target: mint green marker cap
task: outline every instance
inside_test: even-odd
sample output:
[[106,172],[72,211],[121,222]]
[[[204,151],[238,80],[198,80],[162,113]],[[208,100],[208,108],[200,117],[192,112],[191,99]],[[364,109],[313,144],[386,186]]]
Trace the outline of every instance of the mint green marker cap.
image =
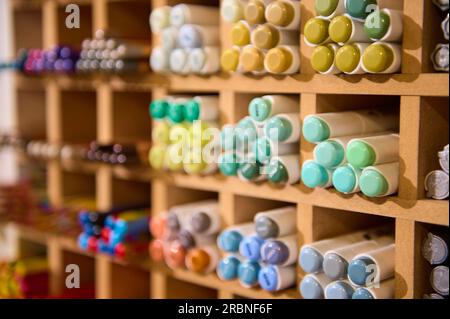
[[303,165],[301,175],[303,183],[309,188],[313,188],[325,186],[328,182],[329,177],[326,169],[321,165],[313,161],[309,161]]
[[151,102],[149,109],[150,116],[154,119],[160,120],[165,118],[167,114],[169,106],[169,103],[165,100],[155,100]]
[[364,19],[372,12],[368,6],[373,5],[377,5],[377,0],[346,0],[345,6],[346,8],[347,13],[352,17],[358,19]]
[[200,119],[201,107],[199,102],[193,99],[187,102],[184,109],[184,114],[185,120],[189,122],[193,122]]
[[321,142],[327,140],[330,136],[330,130],[328,125],[324,121],[317,117],[311,116],[306,119],[303,126],[303,134],[305,138],[308,142],[315,143]]
[[277,160],[278,161],[273,161],[269,164],[268,169],[268,174],[269,172],[268,179],[269,181],[275,184],[284,184],[288,182],[289,178],[289,174],[286,168],[283,163]]
[[226,127],[222,129],[221,136],[221,145],[223,150],[226,151],[233,151],[237,149],[237,138],[234,127],[229,126],[231,127]]
[[175,103],[170,103],[168,109],[168,116],[170,120],[174,123],[180,123],[184,121],[185,119],[185,105],[181,103]]
[[378,10],[368,15],[364,24],[364,30],[368,37],[372,39],[376,39],[378,40],[383,38],[387,33],[391,24],[389,15],[384,12]]
[[326,141],[322,142],[316,146],[314,150],[315,156],[316,161],[320,164],[327,168],[333,168],[339,166],[343,162],[345,157],[345,153],[344,149],[341,144],[335,141]]
[[273,141],[283,142],[287,140],[291,135],[293,130],[291,123],[287,120],[281,117],[277,116],[272,118],[267,122],[265,129],[265,133],[267,137]]
[[237,124],[236,129],[236,134],[238,141],[243,142],[253,142],[256,140],[257,136],[257,130],[255,125],[252,121],[250,117],[246,117],[243,119]]
[[260,175],[260,165],[256,162],[252,163],[243,163],[239,165],[239,172],[243,178],[249,181],[251,181],[259,177]]
[[348,162],[352,165],[357,168],[364,168],[370,166],[374,164],[376,160],[376,154],[373,148],[368,144],[361,141],[354,141],[349,144],[347,148],[347,154],[346,152]]
[[386,179],[382,174],[377,171],[372,169],[369,169],[364,171],[360,178],[360,186],[362,193],[369,197],[375,197],[382,196],[388,192],[389,185]]
[[220,156],[219,161],[219,168],[221,172],[224,176],[236,176],[239,168],[238,158],[236,154],[234,153],[225,153]]
[[355,190],[357,186],[357,176],[352,168],[348,164],[347,166],[343,166],[336,169],[333,174],[332,179],[333,185],[337,191],[342,193],[347,194]]
[[254,145],[254,151],[257,161],[261,163],[268,163],[273,155],[270,141],[266,138],[261,138],[257,140],[257,141]]
[[249,107],[249,113],[252,119],[253,119],[258,122],[262,122],[266,120],[270,117],[272,110],[272,105],[270,101],[266,99],[262,98],[255,98],[250,102]]

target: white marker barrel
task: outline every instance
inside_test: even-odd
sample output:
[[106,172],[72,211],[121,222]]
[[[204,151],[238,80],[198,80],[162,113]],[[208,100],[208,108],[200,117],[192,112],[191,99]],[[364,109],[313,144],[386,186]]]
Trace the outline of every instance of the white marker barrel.
[[301,282],[299,287],[301,295],[305,299],[324,299],[325,293],[325,287],[332,282],[324,273],[319,273],[315,274],[309,274],[305,276]]
[[271,292],[275,292],[279,291],[295,286],[297,277],[296,269],[295,266],[282,267],[278,266],[270,265],[262,268],[259,273],[258,280],[260,286],[265,290]]
[[186,24],[181,27],[179,31],[179,35],[178,42],[182,48],[201,48],[207,46],[219,46],[220,44],[219,28],[216,26],[204,26],[198,25]]
[[170,19],[171,25],[176,27],[180,27],[186,24],[205,25],[217,26],[220,20],[220,16],[219,9],[216,7],[207,6],[190,4],[178,4],[172,8],[170,15]]
[[190,53],[188,60],[189,67],[192,72],[202,75],[206,75],[213,74],[219,72],[220,68],[220,49],[217,47],[207,47],[203,48],[199,48],[193,49]]
[[187,102],[185,107],[186,119],[189,122],[193,122],[198,120],[205,121],[217,121],[219,117],[219,99],[217,95],[213,95],[209,96],[196,96],[191,100]]
[[298,246],[298,238],[296,234],[272,239],[267,239],[261,248],[261,257],[263,262],[269,265],[276,265],[282,267],[289,266],[295,264],[297,260],[298,256],[299,247]]
[[270,23],[274,25],[279,28],[299,31],[300,27],[301,14],[300,5],[300,1],[294,0],[279,0],[271,2],[266,8],[265,13],[265,19]]
[[269,50],[266,55],[264,61],[264,66],[267,71],[272,74],[289,75],[299,73],[300,65],[300,53],[299,46],[287,45],[281,45]]
[[249,114],[253,120],[261,124],[262,124],[271,117],[278,114],[287,113],[294,113],[299,111],[299,99],[293,96],[283,95],[265,95],[265,96],[254,98],[249,104]]
[[295,206],[291,206],[281,208],[262,212],[255,215],[254,219],[256,232],[261,238],[272,238],[281,237],[293,234],[296,232],[296,219],[297,211]]
[[383,197],[391,195],[397,193],[398,189],[399,181],[399,163],[395,162],[376,166],[371,166],[364,169],[361,175],[360,180],[360,189],[366,196],[371,197]]

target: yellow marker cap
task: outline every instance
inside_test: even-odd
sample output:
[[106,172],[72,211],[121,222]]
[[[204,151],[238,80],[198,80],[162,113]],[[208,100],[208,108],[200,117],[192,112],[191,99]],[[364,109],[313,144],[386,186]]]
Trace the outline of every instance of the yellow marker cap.
[[205,161],[204,162],[202,149],[196,148],[195,148],[188,151],[187,157],[183,166],[184,166],[184,170],[189,174],[200,174],[207,168],[207,164]]
[[330,23],[329,28],[329,34],[331,39],[335,42],[339,43],[343,43],[347,42],[350,38],[353,31],[353,28],[352,24],[351,19],[345,16],[338,16],[333,19]]
[[304,34],[307,41],[313,44],[320,44],[327,40],[329,36],[328,32],[329,26],[329,21],[323,19],[317,18],[313,18],[309,20],[308,20],[305,26],[304,30]]
[[261,25],[256,28],[253,32],[252,36],[253,44],[257,47],[261,49],[270,49],[274,47],[279,43],[280,39],[280,35],[278,30],[274,27],[270,25],[266,24],[267,25]]
[[257,0],[253,0],[255,1],[251,1],[246,5],[245,9],[244,14],[246,21],[250,23],[251,24],[260,24],[265,22],[265,17],[264,15],[265,11],[265,7],[264,5],[261,1]]
[[259,71],[263,70],[264,66],[264,57],[261,51],[259,50],[255,47],[247,47],[242,51],[241,56],[241,62],[243,69],[250,72],[253,71]]
[[152,131],[152,140],[154,143],[163,144],[169,144],[170,140],[169,139],[170,129],[170,125],[165,121],[160,121],[159,123],[158,121]]
[[183,153],[183,149],[182,145],[176,144],[178,145],[172,145],[167,148],[167,151],[165,157],[165,163],[168,169],[175,172],[183,170],[183,159],[182,155]]
[[388,69],[392,64],[394,59],[394,55],[392,51],[388,46],[381,44],[373,44],[366,48],[364,52],[362,60],[364,65],[368,71],[376,73],[382,72]]
[[285,27],[289,25],[293,21],[295,16],[295,12],[293,6],[286,3],[280,1],[276,1],[268,6],[266,13],[267,21],[275,25]]
[[234,24],[231,30],[231,35],[232,43],[235,45],[240,46],[244,46],[250,43],[250,31],[247,26],[243,22],[239,22]]
[[288,70],[292,63],[293,58],[291,52],[283,48],[275,48],[270,50],[267,54],[266,59],[266,65],[269,72],[276,73],[282,73]]
[[337,68],[343,72],[350,73],[355,70],[358,66],[361,58],[361,54],[359,48],[355,45],[345,45],[338,50],[336,54],[336,64]]
[[150,149],[149,156],[149,160],[150,164],[154,169],[159,170],[163,168],[164,166],[164,159],[166,151],[166,146],[160,145],[155,145]]
[[319,46],[314,49],[314,50],[311,57],[311,62],[313,69],[317,71],[318,72],[325,72],[329,70],[333,65],[335,57],[334,51],[332,47],[330,46]]
[[237,70],[239,63],[240,54],[238,50],[234,49],[229,49],[224,51],[221,57],[221,66],[224,71],[229,72],[233,72]]

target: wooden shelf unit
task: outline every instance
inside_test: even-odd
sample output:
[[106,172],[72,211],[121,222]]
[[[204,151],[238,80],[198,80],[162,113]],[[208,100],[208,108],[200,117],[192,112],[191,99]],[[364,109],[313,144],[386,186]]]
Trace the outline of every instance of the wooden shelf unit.
[[[387,106],[400,113],[401,167],[399,195],[382,199],[368,199],[359,194],[344,197],[333,190],[311,190],[302,185],[279,188],[267,184],[257,185],[244,183],[235,178],[227,178],[218,175],[205,177],[156,172],[147,167],[128,168],[82,163],[52,161],[47,164],[48,194],[52,205],[63,205],[65,195],[81,189],[95,195],[98,209],[107,210],[117,203],[136,198],[125,190],[131,185],[137,189],[141,200],[148,191],[153,216],[163,212],[173,205],[210,197],[218,198],[224,223],[230,225],[251,220],[258,210],[290,203],[298,207],[297,223],[300,245],[388,220],[395,225],[397,298],[420,298],[427,289],[427,269],[420,254],[420,244],[426,230],[435,225],[448,227],[449,202],[425,199],[423,183],[425,175],[437,166],[437,151],[448,143],[448,118],[449,74],[432,73],[429,55],[437,43],[442,42],[439,26],[441,19],[438,9],[428,0],[379,0],[380,5],[404,10],[403,68],[400,75],[327,76],[314,74],[309,62],[311,50],[301,42],[301,73],[294,76],[271,76],[257,77],[222,74],[209,77],[147,74],[129,75],[49,75],[37,77],[16,76],[17,95],[24,91],[38,91],[46,107],[18,113],[25,123],[36,116],[44,121],[46,139],[53,144],[67,142],[66,135],[76,137],[75,132],[84,125],[83,117],[95,117],[95,121],[90,121],[89,132],[94,124],[96,139],[105,143],[128,136],[127,121],[139,123],[139,128],[128,134],[145,139],[152,126],[149,118],[147,128],[142,127],[142,118],[134,118],[145,113],[151,99],[162,98],[171,93],[197,94],[202,93],[219,94],[220,100],[221,124],[235,123],[247,113],[247,103],[251,97],[271,93],[297,95],[301,120],[310,114],[356,108]],[[88,269],[89,279],[95,280],[97,298],[135,297],[140,298],[241,298],[300,298],[297,288],[275,294],[256,289],[244,289],[236,282],[222,282],[215,275],[201,276],[182,270],[172,270],[147,260],[125,263],[100,255],[88,254],[79,250],[74,239],[59,235],[35,232],[18,226],[18,237],[25,236],[27,242],[37,242],[46,247],[51,266],[53,292],[59,292],[64,279],[64,263],[68,260],[79,260]],[[148,18],[151,8],[182,3],[218,5],[218,1],[194,0],[75,0],[70,2],[80,4],[87,16],[80,32],[86,37],[99,28],[145,38],[157,45],[158,39],[150,34]],[[63,0],[42,0],[32,2],[18,1],[14,8],[16,34],[30,24],[41,32],[39,36],[20,38],[16,46],[42,46],[47,48],[64,40],[76,44],[61,21],[61,8],[69,2]],[[301,0],[302,28],[314,11],[314,0]],[[313,146],[302,139],[300,148],[301,162],[312,157]],[[229,25],[221,21],[222,48],[230,47]],[[127,287],[117,278],[137,276]],[[74,122],[64,115],[79,104],[78,113],[73,110]],[[132,112],[128,112],[127,98],[133,103]],[[65,106],[68,95],[73,106]],[[304,275],[299,269],[298,280]]]

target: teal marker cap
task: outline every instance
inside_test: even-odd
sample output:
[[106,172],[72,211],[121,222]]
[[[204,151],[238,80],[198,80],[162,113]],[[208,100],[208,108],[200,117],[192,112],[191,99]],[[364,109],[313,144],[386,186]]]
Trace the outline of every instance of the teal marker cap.
[[220,156],[219,161],[219,168],[221,172],[224,176],[236,176],[239,167],[238,158],[236,154],[234,153],[225,153]]
[[269,163],[272,156],[272,149],[270,141],[266,138],[261,138],[257,140],[257,141],[254,145],[254,151],[257,161],[261,163]]
[[330,138],[330,130],[328,125],[324,121],[317,117],[311,116],[306,119],[303,126],[303,134],[305,138],[308,142],[315,143],[321,142],[326,140]]
[[238,273],[239,281],[245,286],[253,286],[258,283],[258,278],[261,267],[259,263],[255,262],[248,261],[240,264],[238,268]]
[[345,5],[347,13],[352,17],[358,19],[364,19],[372,12],[370,7],[368,6],[375,6],[373,7],[374,9],[377,4],[377,0],[346,0],[346,1]]
[[221,136],[221,142],[222,150],[227,151],[235,151],[237,148],[237,136],[236,136],[234,127],[226,127],[222,129]]
[[270,116],[272,112],[272,106],[271,101],[263,98],[255,98],[250,102],[249,107],[249,114],[252,118],[253,119],[258,122],[262,122],[268,119]]
[[349,193],[353,191],[357,186],[357,176],[354,171],[351,167],[347,165],[347,166],[340,167],[335,170],[332,177],[333,186],[334,186],[336,190],[342,193]]
[[269,181],[275,184],[284,184],[288,182],[289,178],[289,174],[285,166],[282,162],[277,160],[278,161],[273,161],[269,164],[268,169],[268,177]]
[[389,185],[386,179],[382,174],[377,171],[372,169],[368,169],[361,174],[360,181],[360,186],[361,190],[366,196],[371,197],[375,197],[382,196],[388,192]]
[[356,284],[356,285],[365,286],[367,283],[367,278],[372,275],[372,272],[368,271],[371,269],[368,267],[374,265],[374,263],[371,259],[367,258],[360,258],[354,260],[350,262],[348,269],[348,275],[352,282]]
[[201,110],[201,106],[199,102],[193,99],[186,103],[184,110],[185,114],[184,114],[186,121],[191,122],[193,122],[200,119]]
[[361,141],[357,140],[352,142],[348,145],[346,154],[348,162],[352,165],[357,168],[364,168],[370,166],[374,164],[376,160],[376,154],[373,148],[368,144]]
[[327,168],[333,168],[338,166],[344,161],[345,157],[345,153],[344,149],[342,145],[335,141],[326,141],[322,142],[316,146],[314,150],[316,161],[320,164]]
[[375,299],[373,295],[367,289],[363,288],[358,288],[353,294],[352,299],[360,299],[364,300],[369,299]]
[[261,165],[256,162],[250,162],[246,163],[241,163],[238,170],[242,177],[246,180],[251,181],[255,179],[259,176],[260,176],[260,166]]
[[174,123],[182,123],[185,119],[185,105],[181,103],[178,103],[174,102],[176,103],[170,103],[169,105],[168,112],[168,116],[170,120]]
[[283,142],[287,140],[291,136],[293,129],[291,123],[286,119],[279,116],[275,116],[270,119],[267,123],[265,129],[265,133],[267,137],[273,141],[279,142]]
[[243,142],[252,143],[256,140],[258,133],[257,135],[257,130],[255,125],[252,121],[250,117],[246,117],[239,122],[236,127],[236,134],[238,141]]
[[378,40],[383,38],[387,33],[389,29],[391,21],[389,15],[381,11],[377,10],[369,14],[365,21],[364,26],[364,30],[368,37],[372,39],[376,39]]
[[166,100],[155,100],[151,102],[149,109],[150,116],[154,119],[160,120],[165,118],[168,112],[169,104]]
[[303,183],[309,188],[313,188],[325,186],[328,182],[329,175],[326,169],[321,165],[315,162],[311,161],[303,164],[301,175]]

